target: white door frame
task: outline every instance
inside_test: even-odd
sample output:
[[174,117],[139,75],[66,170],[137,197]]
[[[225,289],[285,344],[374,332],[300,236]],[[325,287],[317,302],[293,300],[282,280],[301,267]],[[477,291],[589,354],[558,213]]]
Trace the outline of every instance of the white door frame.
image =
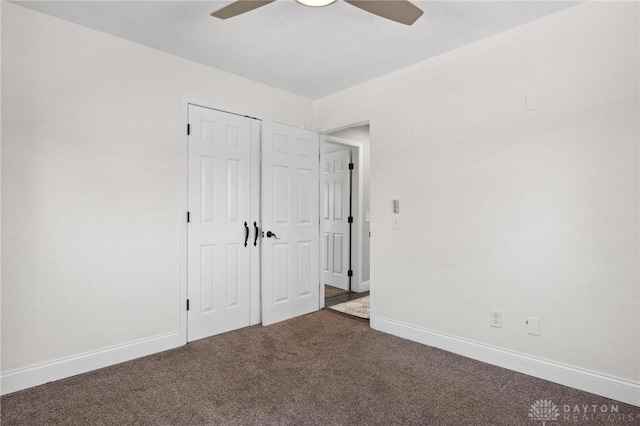
[[[351,256],[353,275],[351,282],[352,291],[358,292],[365,291],[362,287],[362,235],[363,177],[363,151],[364,147],[362,143],[322,134],[321,136],[320,165],[324,164],[325,152],[325,143],[329,142],[334,144],[338,144],[346,147],[352,151],[352,161],[354,164],[354,170],[352,186],[353,191],[352,196],[353,206],[352,215],[354,218],[354,222],[351,228]],[[320,179],[320,188],[324,188],[324,175],[320,169],[321,174]],[[324,297],[320,297],[320,308],[324,307]],[[324,295],[324,286],[321,278],[321,295]],[[321,238],[322,236],[322,226],[321,228]]]
[[[320,130],[321,138],[321,165],[323,160],[324,146],[324,140],[339,141],[336,143],[348,144],[353,147],[357,148],[359,152],[358,157],[359,164],[363,164],[363,154],[362,143],[355,142],[330,136],[327,134],[354,127],[369,125],[369,169],[370,213],[370,277],[369,281],[370,301],[370,320],[369,324],[371,328],[376,328],[375,291],[375,269],[374,265],[375,253],[375,215],[373,206],[375,201],[373,160],[375,151],[374,148],[374,127],[372,121],[368,118],[348,121],[335,125],[328,126]],[[362,166],[358,174],[359,184],[359,206],[360,218],[362,221],[362,185],[363,181],[362,170]],[[362,238],[359,238],[359,273],[362,278]],[[321,307],[324,307],[324,298],[321,296]],[[359,226],[359,233],[363,226]],[[352,157],[356,158],[355,153]],[[354,269],[354,277],[356,273]]]
[[[179,232],[180,236],[179,261],[179,298],[178,302],[179,316],[179,338],[182,344],[187,344],[188,330],[186,302],[188,298],[188,282],[187,278],[188,262],[188,225],[186,219],[186,213],[188,209],[188,137],[187,130],[189,105],[194,105],[215,110],[226,113],[245,116],[253,119],[251,123],[251,216],[257,220],[260,231],[262,228],[260,210],[260,145],[261,119],[249,116],[233,109],[205,102],[183,95],[181,99],[181,119],[180,163],[181,167],[180,174]],[[260,300],[260,247],[259,242],[257,247],[251,247],[251,309],[250,324],[253,325],[261,323]],[[253,237],[253,220],[250,226],[250,237]]]

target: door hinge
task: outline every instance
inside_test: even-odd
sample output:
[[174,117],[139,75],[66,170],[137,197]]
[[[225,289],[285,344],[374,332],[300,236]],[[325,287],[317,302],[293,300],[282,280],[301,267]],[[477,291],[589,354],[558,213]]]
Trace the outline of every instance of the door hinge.
[[353,223],[354,221],[354,220],[353,216],[349,216],[348,219],[348,223]]
[[347,276],[350,277],[354,276],[353,275],[353,270],[348,270]]
[[353,170],[354,168],[354,163],[349,163],[349,170]]
[[186,301],[186,310],[189,311],[190,307],[190,302],[188,298]]
[[190,212],[188,211],[186,216],[187,218],[187,223],[191,222],[190,221]]
[[190,135],[190,124],[187,124],[187,135]]

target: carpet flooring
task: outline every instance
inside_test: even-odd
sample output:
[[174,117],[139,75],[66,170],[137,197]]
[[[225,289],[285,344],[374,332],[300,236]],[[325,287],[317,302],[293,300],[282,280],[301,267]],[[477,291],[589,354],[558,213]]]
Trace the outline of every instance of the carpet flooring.
[[[266,327],[255,326],[197,341],[176,349],[0,397],[2,425],[316,425],[541,425],[543,421],[533,421],[528,418],[532,404],[541,399],[552,400],[558,407],[591,404],[599,406],[617,406],[618,413],[640,420],[640,409],[573,389],[479,362],[372,330],[364,322],[334,314],[325,310]],[[581,423],[547,421],[546,425],[593,424],[639,424],[626,420],[616,423],[601,419],[582,419]]]

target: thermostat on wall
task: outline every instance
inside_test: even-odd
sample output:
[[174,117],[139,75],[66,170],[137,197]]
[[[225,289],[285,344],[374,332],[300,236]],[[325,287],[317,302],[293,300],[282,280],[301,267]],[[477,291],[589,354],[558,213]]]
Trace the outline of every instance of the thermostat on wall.
[[392,201],[393,209],[393,213],[395,214],[399,214],[399,199],[398,201],[397,199]]

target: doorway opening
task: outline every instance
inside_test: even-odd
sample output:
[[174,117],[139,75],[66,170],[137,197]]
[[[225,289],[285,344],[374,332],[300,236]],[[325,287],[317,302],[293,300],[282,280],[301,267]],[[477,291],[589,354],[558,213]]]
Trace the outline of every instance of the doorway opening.
[[[370,197],[369,190],[370,132],[368,124],[360,124],[324,134],[321,141],[321,280],[324,296],[321,301],[325,307],[348,313],[337,305],[356,306],[356,298],[366,305],[366,315],[368,319],[368,299],[361,299],[369,296],[370,270]],[[362,306],[358,306],[358,310],[363,310]]]

